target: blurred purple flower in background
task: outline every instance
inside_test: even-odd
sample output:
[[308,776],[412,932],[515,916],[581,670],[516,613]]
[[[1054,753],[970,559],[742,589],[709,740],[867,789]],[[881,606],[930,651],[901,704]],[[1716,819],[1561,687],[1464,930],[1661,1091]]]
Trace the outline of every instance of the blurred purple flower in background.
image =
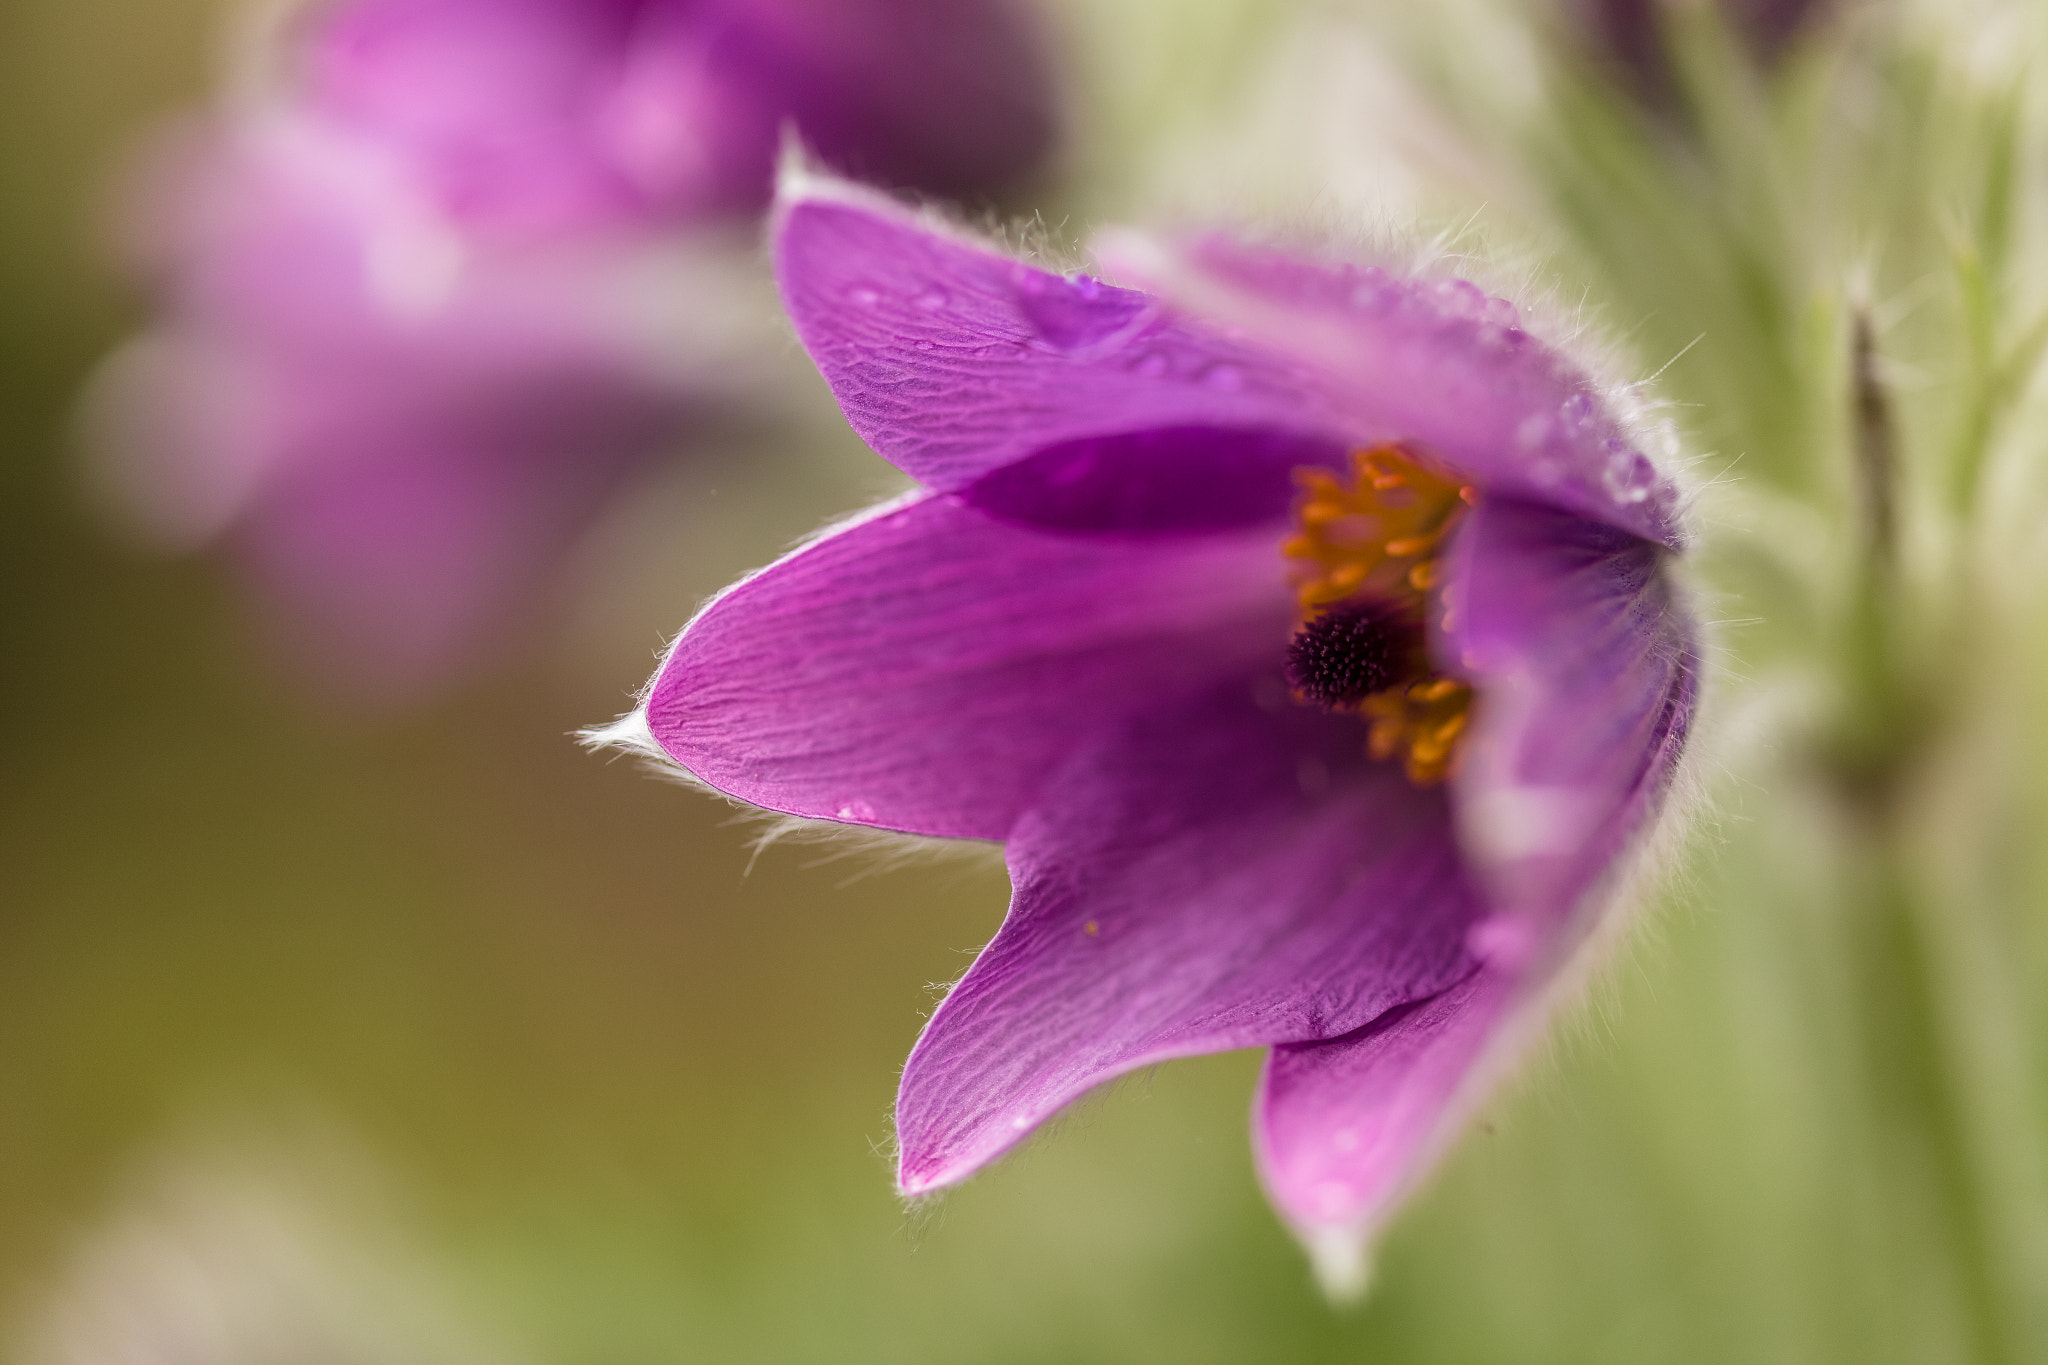
[[[1567,11],[1574,26],[1602,57],[1613,63],[1642,97],[1660,105],[1675,97],[1675,77],[1668,48],[1667,13],[1672,7],[1670,0],[1567,0]],[[1758,63],[1767,66],[1777,61],[1805,31],[1830,8],[1829,0],[1717,0],[1713,8]]]
[[1050,73],[1033,19],[1006,0],[363,0],[298,8],[260,48],[268,65],[224,111],[170,138],[151,164],[134,231],[164,307],[160,324],[108,367],[96,404],[115,491],[144,525],[174,544],[231,536],[277,620],[310,655],[316,677],[353,691],[404,696],[460,670],[550,590],[552,573],[625,477],[651,456],[676,449],[696,423],[741,405],[773,333],[772,312],[749,258],[751,218],[767,200],[777,142],[787,128],[830,164],[922,192],[974,197],[1013,184],[1043,161],[1055,134]]
[[1174,246],[1120,238],[1110,257],[1151,293],[1031,268],[840,181],[797,176],[777,213],[776,273],[801,337],[860,435],[926,488],[829,534],[720,596],[689,625],[616,740],[650,743],[716,790],[782,813],[924,835],[1004,841],[1015,894],[1001,930],[934,1015],[905,1067],[898,1104],[901,1189],[918,1195],[967,1178],[1092,1085],[1173,1056],[1272,1047],[1257,1101],[1255,1149],[1270,1195],[1336,1285],[1357,1281],[1363,1248],[1599,921],[1621,867],[1670,789],[1695,706],[1696,632],[1665,567],[1680,542],[1676,495],[1570,363],[1523,330],[1515,308],[1458,279],[1423,280],[1209,237]]

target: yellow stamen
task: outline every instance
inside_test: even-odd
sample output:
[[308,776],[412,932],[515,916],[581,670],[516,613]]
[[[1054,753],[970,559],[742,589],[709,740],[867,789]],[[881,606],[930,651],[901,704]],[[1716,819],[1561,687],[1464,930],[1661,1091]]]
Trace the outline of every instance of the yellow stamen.
[[1299,532],[1285,543],[1282,553],[1296,562],[1295,582],[1300,605],[1306,615],[1364,591],[1396,600],[1424,593],[1440,574],[1434,562],[1441,544],[1475,494],[1471,488],[1426,466],[1400,447],[1385,445],[1351,452],[1349,481],[1319,466],[1296,471],[1301,493],[1295,511]]
[[[1368,597],[1412,606],[1417,616],[1425,614],[1430,593],[1442,584],[1441,553],[1447,538],[1467,507],[1477,503],[1477,492],[1400,447],[1383,445],[1351,452],[1349,480],[1321,467],[1298,470],[1297,533],[1282,544],[1282,554],[1291,561],[1302,621],[1311,621],[1345,600]],[[1402,758],[1408,778],[1419,786],[1440,783],[1454,770],[1472,699],[1470,685],[1451,677],[1414,677],[1362,699],[1355,708],[1367,724],[1367,752],[1378,761]],[[1451,604],[1447,586],[1437,597],[1447,628]]]
[[1435,678],[1377,693],[1359,702],[1359,713],[1368,721],[1368,751],[1374,759],[1385,760],[1402,755],[1409,780],[1420,786],[1435,785],[1453,772],[1458,754],[1456,742],[1466,727],[1472,695],[1468,684],[1447,678]]

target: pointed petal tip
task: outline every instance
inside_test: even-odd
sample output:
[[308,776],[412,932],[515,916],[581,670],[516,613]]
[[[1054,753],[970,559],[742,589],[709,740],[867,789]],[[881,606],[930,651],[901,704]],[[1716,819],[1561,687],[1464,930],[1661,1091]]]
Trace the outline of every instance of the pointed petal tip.
[[1364,1229],[1356,1226],[1325,1226],[1297,1230],[1320,1288],[1334,1305],[1353,1305],[1363,1300],[1371,1286],[1373,1266],[1369,1251],[1369,1238]]
[[910,1200],[932,1195],[968,1180],[1009,1153],[1036,1129],[1038,1122],[1026,1112],[1013,1114],[1005,1119],[998,1110],[992,1131],[982,1133],[978,1141],[946,1150],[942,1144],[939,1150],[920,1149],[903,1131],[903,1120],[899,1117],[899,1141],[903,1144],[899,1153],[896,1184],[899,1194]]
[[904,1199],[914,1201],[932,1197],[963,1181],[974,1172],[974,1168],[936,1160],[919,1160],[906,1156],[899,1159],[896,1181],[897,1193]]
[[782,129],[777,161],[774,202],[778,216],[791,205],[806,199],[839,196],[857,186],[834,174],[817,159],[803,140],[794,122],[785,122]]
[[644,705],[604,725],[592,726],[577,732],[575,737],[583,747],[593,750],[612,749],[670,762],[670,757],[654,735]]

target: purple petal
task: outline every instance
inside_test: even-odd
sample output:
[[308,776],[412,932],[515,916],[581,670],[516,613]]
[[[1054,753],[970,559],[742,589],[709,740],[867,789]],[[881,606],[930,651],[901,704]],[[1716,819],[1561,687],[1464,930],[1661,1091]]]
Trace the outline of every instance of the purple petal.
[[673,220],[757,209],[768,197],[777,138],[787,122],[830,164],[889,183],[944,194],[979,194],[1011,182],[1043,158],[1055,136],[1051,76],[1040,33],[1009,0],[355,0],[325,8],[310,27],[308,99],[330,115],[406,155],[445,209],[466,222],[519,231],[556,231],[612,221]]
[[[698,25],[719,35],[718,66],[746,72],[774,116],[767,131],[779,135],[782,120],[792,121],[803,141],[827,165],[874,183],[963,199],[982,196],[1013,184],[1043,162],[1058,136],[1057,85],[1046,38],[1032,8],[1015,0],[728,0],[704,5]],[[770,187],[765,172],[755,181],[760,203]]]
[[638,5],[629,0],[566,4],[558,0],[355,0],[317,10],[305,36],[306,98],[336,121],[408,159],[444,209],[464,220],[525,229],[553,229],[642,211],[634,187],[592,152],[589,112],[617,77]]
[[1553,973],[1593,927],[1594,892],[1628,843],[1639,836],[1666,791],[1691,717],[1696,668],[1692,625],[1673,599],[1659,546],[1554,507],[1489,496],[1467,519],[1455,547],[1458,623],[1445,647],[1480,685],[1477,722],[1454,790],[1462,848],[1487,889],[1494,916],[1473,930],[1470,944],[1489,964],[1480,974],[1427,1002],[1332,1043],[1275,1049],[1256,1106],[1255,1147],[1275,1204],[1338,1275],[1454,1130],[1460,1098],[1471,1095],[1489,1050],[1511,1039]]
[[1454,552],[1458,621],[1444,648],[1480,686],[1475,725],[1453,793],[1462,852],[1485,889],[1492,916],[1472,929],[1469,945],[1487,964],[1479,974],[1414,1009],[1320,1046],[1276,1048],[1258,1099],[1254,1138],[1264,1178],[1275,1202],[1319,1255],[1343,1268],[1454,1130],[1460,1098],[1472,1094],[1488,1053],[1512,1040],[1558,968],[1593,928],[1601,880],[1649,822],[1670,783],[1691,716],[1697,667],[1692,623],[1674,599],[1659,545],[1554,507],[1489,496],[1465,521]]
[[992,471],[961,492],[963,500],[994,517],[1057,530],[1096,533],[1182,533],[1220,530],[1267,522],[1278,545],[1296,489],[1293,471],[1304,465],[1337,465],[1345,451],[1340,444],[1284,431],[1179,427],[1115,433],[1053,444]]
[[775,271],[797,331],[857,431],[882,455],[928,486],[951,491],[1046,447],[1135,430],[1217,428],[1292,433],[1307,441],[1342,445],[1344,429],[1315,405],[1293,368],[1199,327],[1161,317],[1144,296],[1082,276],[1068,277],[1032,268],[842,182],[804,175],[785,193],[774,228]]
[[1298,407],[1321,412],[1356,445],[1398,440],[1421,445],[1493,493],[1527,496],[1668,545],[1680,545],[1676,488],[1662,476],[1603,405],[1589,377],[1522,329],[1514,307],[1459,279],[1399,279],[1378,268],[1324,262],[1209,236],[1178,247],[1122,235],[1107,252],[1123,274],[1140,279],[1172,306],[1269,353],[1269,364],[1295,365]]
[[655,736],[679,763],[718,789],[773,810],[933,835],[1001,838],[1035,797],[1046,774],[1097,726],[1138,707],[1162,704],[1266,654],[1278,657],[1293,611],[1272,531],[1153,540],[1057,534],[991,519],[952,497],[916,499],[806,547],[715,601],[683,634],[656,679],[645,708]]
[[[1696,627],[1675,594],[1661,548],[1555,507],[1490,497],[1467,519],[1455,551],[1459,618],[1450,647],[1480,684],[1481,701],[1457,789],[1462,836],[1498,907],[1539,936],[1554,934],[1651,818],[1668,788],[1691,722],[1697,683]],[[1569,938],[1548,946],[1552,957],[1570,943]]]
[[1386,1014],[1354,1033],[1325,1042],[1276,1046],[1266,1064],[1254,1104],[1253,1147],[1263,1182],[1280,1212],[1320,1256],[1337,1262],[1335,1278],[1347,1278],[1344,1265],[1408,1188],[1452,1129],[1459,1096],[1475,1073],[1475,1064],[1499,1028],[1511,993],[1501,975],[1483,969],[1431,997]]
[[1473,971],[1464,936],[1481,909],[1453,841],[1443,791],[1414,789],[1397,766],[1367,761],[1359,721],[1292,704],[1280,679],[1277,652],[1265,671],[1176,705],[1153,708],[1093,742],[1051,780],[1008,842],[1015,896],[1001,931],[934,1015],[907,1064],[898,1101],[901,1187],[913,1194],[965,1178],[1092,1085],[1162,1059],[1234,1048],[1335,1038],[1450,987]]

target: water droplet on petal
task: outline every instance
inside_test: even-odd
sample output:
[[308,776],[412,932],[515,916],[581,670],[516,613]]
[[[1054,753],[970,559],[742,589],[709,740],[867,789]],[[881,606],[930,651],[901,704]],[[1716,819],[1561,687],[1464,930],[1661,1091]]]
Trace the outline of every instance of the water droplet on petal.
[[916,306],[927,311],[933,311],[943,308],[951,301],[948,292],[939,286],[933,285],[922,290],[913,300]]
[[1630,506],[1647,500],[1656,481],[1655,469],[1647,458],[1618,441],[1610,442],[1613,447],[1603,470],[1602,482],[1610,496],[1618,503]]
[[1482,961],[1506,970],[1515,970],[1524,966],[1533,958],[1537,944],[1534,929],[1523,920],[1504,915],[1493,915],[1473,925],[1466,935],[1466,946],[1471,953]]
[[1201,383],[1212,389],[1225,392],[1236,392],[1244,387],[1244,373],[1239,367],[1228,363],[1218,363],[1205,368],[1200,377]]
[[1095,347],[1115,339],[1133,329],[1150,312],[1151,300],[1141,292],[1107,285],[1088,276],[1061,277],[1018,265],[1011,269],[1018,308],[1044,344],[1063,352]]
[[1384,271],[1377,267],[1371,267],[1361,273],[1357,283],[1352,286],[1349,296],[1352,307],[1375,314],[1386,312],[1395,302],[1397,291]]
[[1593,420],[1596,412],[1596,406],[1590,394],[1581,391],[1573,394],[1560,406],[1559,415],[1568,430],[1579,430]]
[[875,816],[873,807],[864,801],[854,801],[842,805],[836,812],[836,818],[847,821],[864,822],[872,821]]
[[1463,279],[1451,279],[1438,282],[1433,291],[1441,310],[1452,317],[1472,318],[1481,316],[1488,302],[1487,296],[1475,285]]
[[1482,318],[1488,322],[1506,329],[1519,329],[1520,321],[1518,309],[1511,301],[1499,298],[1487,298],[1482,311]]
[[881,296],[879,291],[870,285],[861,284],[850,287],[846,292],[846,298],[857,305],[871,307],[878,303]]

